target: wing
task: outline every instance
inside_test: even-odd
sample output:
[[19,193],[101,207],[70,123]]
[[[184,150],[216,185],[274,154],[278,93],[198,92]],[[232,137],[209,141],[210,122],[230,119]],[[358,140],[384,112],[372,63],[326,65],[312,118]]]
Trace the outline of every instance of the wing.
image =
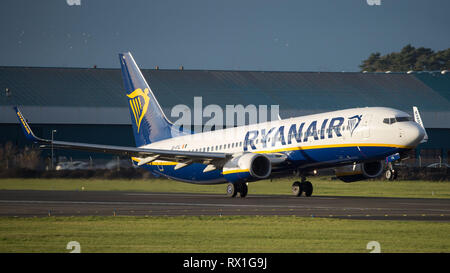
[[65,149],[95,152],[113,154],[124,156],[134,157],[133,159],[138,162],[138,165],[143,165],[151,162],[157,159],[167,161],[178,162],[179,164],[174,168],[178,169],[192,163],[200,163],[208,165],[213,165],[208,169],[214,169],[222,166],[232,156],[231,154],[223,153],[196,152],[158,149],[150,149],[134,147],[119,146],[83,143],[59,141],[54,141],[37,137],[33,133],[25,118],[17,107],[14,107],[15,110],[23,131],[27,139],[42,145],[39,147],[51,147],[61,149]]

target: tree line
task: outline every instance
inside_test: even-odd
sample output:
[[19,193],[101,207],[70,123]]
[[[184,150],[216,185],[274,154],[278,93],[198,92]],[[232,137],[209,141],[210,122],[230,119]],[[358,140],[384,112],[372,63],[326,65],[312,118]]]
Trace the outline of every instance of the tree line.
[[360,65],[361,71],[376,72],[381,72],[390,71],[394,72],[419,71],[437,71],[448,70],[450,67],[450,48],[436,52],[429,48],[420,47],[416,48],[409,44],[408,44],[399,52],[393,52],[382,56],[379,52],[373,53]]

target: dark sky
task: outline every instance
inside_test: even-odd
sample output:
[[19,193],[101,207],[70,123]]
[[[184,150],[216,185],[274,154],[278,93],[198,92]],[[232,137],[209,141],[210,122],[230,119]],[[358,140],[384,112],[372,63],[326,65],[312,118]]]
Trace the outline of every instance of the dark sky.
[[450,0],[381,0],[380,6],[369,6],[366,0],[307,0],[303,1],[265,0],[165,0],[161,1],[141,0],[81,0],[81,5],[68,5],[67,1],[74,2],[78,0],[2,0],[0,4],[1,66],[93,67],[119,68],[117,53],[130,50],[141,68],[152,68],[157,65],[161,68],[174,69],[182,65],[187,69],[266,70],[283,71],[359,71],[358,65],[373,52],[379,51],[383,54],[399,50],[409,42],[416,47],[422,46],[440,50],[450,47]]

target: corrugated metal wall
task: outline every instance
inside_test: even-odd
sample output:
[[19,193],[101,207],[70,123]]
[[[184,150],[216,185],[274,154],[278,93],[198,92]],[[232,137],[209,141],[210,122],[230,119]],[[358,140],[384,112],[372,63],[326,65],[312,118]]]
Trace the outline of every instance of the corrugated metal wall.
[[[222,106],[238,104],[271,105],[279,105],[281,117],[295,116],[353,107],[380,106],[390,107],[410,112],[413,105],[419,106],[425,123],[431,128],[450,128],[450,75],[437,73],[415,73],[411,74],[401,73],[360,73],[288,72],[171,70],[144,70],[143,74],[148,80],[167,116],[175,105],[182,104],[193,107],[193,96],[202,96],[204,105],[215,104]],[[43,123],[58,123],[62,122],[54,111],[46,116],[44,107],[58,107],[63,116],[67,116],[67,123],[73,123],[76,119],[82,124],[130,124],[129,117],[122,116],[127,110],[111,117],[106,108],[127,108],[127,101],[122,88],[121,72],[117,69],[38,68],[0,67],[0,108],[5,114],[0,117],[0,123],[16,122],[13,113],[8,113],[6,106],[19,105],[32,109],[32,115],[38,115],[36,122]],[[77,111],[77,109],[96,108],[96,115],[88,111]],[[9,88],[12,95],[5,97],[5,88]]]
[[[144,69],[143,74],[148,80],[166,114],[170,118],[171,110],[175,105],[182,104],[193,107],[194,96],[202,96],[203,107],[212,104],[221,106],[238,104],[247,105],[279,105],[280,113],[283,118],[346,108],[372,106],[384,106],[399,109],[411,113],[413,104],[420,108],[425,125],[429,129],[430,142],[420,146],[429,149],[448,149],[450,136],[450,74],[432,73],[388,73],[289,72],[237,71],[169,70],[152,70]],[[28,119],[44,137],[55,127],[61,126],[59,139],[122,145],[134,145],[132,141],[129,112],[119,69],[47,68],[0,67],[0,142],[11,140],[25,143],[18,131],[17,121],[12,105],[19,105]],[[6,96],[5,91],[6,87],[10,90],[11,96]],[[94,128],[97,132],[91,133]]]

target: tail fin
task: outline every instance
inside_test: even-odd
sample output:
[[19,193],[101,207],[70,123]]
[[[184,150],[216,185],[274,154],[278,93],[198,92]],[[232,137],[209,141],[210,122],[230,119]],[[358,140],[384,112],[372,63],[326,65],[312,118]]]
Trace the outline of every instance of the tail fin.
[[140,146],[148,144],[172,137],[171,131],[173,126],[166,118],[159,104],[137,65],[130,52],[119,54],[124,85],[129,103],[131,117],[136,146]]

